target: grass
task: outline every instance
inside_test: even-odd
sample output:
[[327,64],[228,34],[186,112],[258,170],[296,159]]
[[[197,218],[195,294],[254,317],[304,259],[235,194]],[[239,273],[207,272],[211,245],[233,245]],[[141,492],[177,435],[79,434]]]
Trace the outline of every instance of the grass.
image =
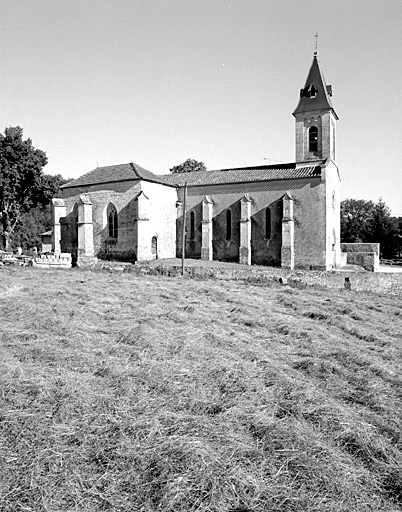
[[28,268],[3,268],[0,272],[0,353],[0,511],[50,512],[137,511],[190,512],[376,511],[393,512],[402,510],[402,297],[279,283],[275,279],[253,284],[243,280],[198,279],[85,271],[51,271]]

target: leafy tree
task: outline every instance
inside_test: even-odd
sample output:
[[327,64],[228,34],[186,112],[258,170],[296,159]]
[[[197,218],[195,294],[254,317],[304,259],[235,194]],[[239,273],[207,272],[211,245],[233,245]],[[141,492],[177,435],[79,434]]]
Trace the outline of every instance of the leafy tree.
[[46,206],[34,208],[27,212],[22,213],[19,224],[13,235],[13,247],[22,247],[24,251],[32,249],[34,247],[41,248],[41,239],[40,234],[50,230],[52,226],[52,215],[51,206],[50,204]]
[[367,242],[368,233],[370,229],[369,225],[371,221],[375,204],[371,201],[351,199],[347,199],[341,202],[341,238],[342,242],[347,242],[351,243],[360,242]]
[[44,175],[43,186],[43,196],[37,207],[30,209],[22,214],[13,234],[13,247],[19,246],[26,250],[41,246],[41,239],[40,234],[51,229],[53,220],[52,216],[51,199],[59,195],[61,186],[69,181],[65,179],[60,175],[53,176],[49,175]]
[[34,148],[30,139],[23,140],[23,130],[19,126],[6,128],[4,134],[0,134],[0,220],[4,245],[8,250],[11,246],[12,236],[23,214],[31,208],[43,203],[49,199],[52,188],[51,181],[44,176],[43,169],[47,162],[46,154],[41,150]]
[[48,175],[44,174],[42,184],[43,188],[42,192],[43,192],[42,198],[39,204],[46,205],[50,204],[52,198],[62,193],[60,187],[66,183],[71,180],[63,178],[60,174],[54,175]]
[[372,201],[349,199],[342,201],[341,206],[341,238],[342,242],[348,242],[379,243],[381,256],[385,258],[391,258],[397,255],[400,244],[400,237],[401,233],[396,222],[392,219],[390,210],[381,198],[380,198],[376,204]]
[[396,232],[395,237],[395,241],[396,257],[401,258],[402,258],[402,217],[394,217],[392,218]]
[[205,171],[207,170],[205,164],[202,162],[198,162],[197,160],[191,159],[187,159],[185,162],[170,169],[171,174],[179,173],[183,173],[197,171]]
[[369,224],[369,236],[370,240],[380,243],[380,248],[381,256],[387,258],[392,258],[394,254],[394,248],[396,241],[395,239],[396,233],[395,227],[391,217],[391,212],[382,199],[380,198],[373,210],[372,217]]

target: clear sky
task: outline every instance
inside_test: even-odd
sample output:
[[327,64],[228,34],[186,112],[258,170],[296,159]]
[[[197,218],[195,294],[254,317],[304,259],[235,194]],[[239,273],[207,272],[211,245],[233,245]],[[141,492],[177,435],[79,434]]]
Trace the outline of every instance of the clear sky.
[[45,150],[50,160],[44,172],[74,179],[96,167],[132,161],[157,174],[168,173],[171,167],[191,158],[203,161],[209,169],[295,161],[293,111],[313,59],[315,36],[318,31],[319,58],[327,83],[333,86],[333,105],[339,117],[337,128],[337,163],[342,174],[342,197],[377,200],[381,196],[394,214],[402,215],[402,0],[0,0],[0,127],[20,125],[36,147]]

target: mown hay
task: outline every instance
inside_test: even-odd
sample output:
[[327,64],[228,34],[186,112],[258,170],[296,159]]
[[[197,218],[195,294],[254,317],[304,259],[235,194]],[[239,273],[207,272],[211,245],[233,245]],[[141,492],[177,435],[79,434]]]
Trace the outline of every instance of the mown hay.
[[56,272],[24,268],[2,270],[3,289],[9,292],[0,296],[2,315],[0,334],[2,358],[0,363],[1,511],[199,511],[203,512],[252,511],[401,511],[402,349],[400,339],[402,316],[393,314],[402,308],[399,298],[309,287],[288,287],[272,279],[266,286],[252,286],[241,280],[174,279],[170,277],[122,273],[80,271]]

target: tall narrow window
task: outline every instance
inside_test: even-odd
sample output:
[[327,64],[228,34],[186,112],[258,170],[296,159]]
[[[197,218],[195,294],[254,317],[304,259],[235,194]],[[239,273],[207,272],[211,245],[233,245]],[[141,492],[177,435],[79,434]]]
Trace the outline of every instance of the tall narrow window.
[[193,240],[195,239],[195,214],[192,210],[190,214],[190,239]]
[[109,238],[112,238],[117,239],[118,237],[118,218],[117,211],[114,205],[110,205],[108,209],[108,234]]
[[309,152],[317,152],[318,150],[318,128],[314,126],[309,129]]
[[232,213],[230,209],[229,208],[226,212],[226,239],[227,241],[231,240],[232,236]]
[[265,211],[265,239],[270,239],[271,237],[271,211],[269,207],[267,207]]

